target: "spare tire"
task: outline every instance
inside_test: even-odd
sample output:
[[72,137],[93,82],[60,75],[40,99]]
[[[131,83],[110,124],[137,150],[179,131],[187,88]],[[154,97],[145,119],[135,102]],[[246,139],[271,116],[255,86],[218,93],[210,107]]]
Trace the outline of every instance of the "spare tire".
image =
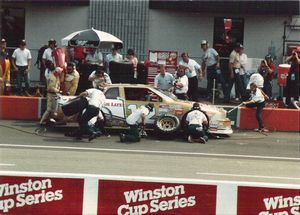
[[160,135],[162,135],[165,137],[171,138],[173,134],[175,134],[180,128],[180,121],[177,116],[167,114],[166,115],[160,116],[155,122],[155,128],[156,132]]

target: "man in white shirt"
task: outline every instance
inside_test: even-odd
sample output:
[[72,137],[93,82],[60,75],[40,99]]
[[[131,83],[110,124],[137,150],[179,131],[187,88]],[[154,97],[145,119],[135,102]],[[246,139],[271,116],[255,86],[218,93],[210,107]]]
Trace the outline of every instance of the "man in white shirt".
[[25,95],[29,96],[30,94],[28,93],[29,87],[29,72],[31,69],[32,58],[31,53],[26,47],[26,41],[22,40],[20,44],[20,47],[15,50],[14,51],[12,57],[12,62],[14,69],[17,73],[17,90],[19,95],[21,95],[23,91],[22,88],[22,83],[24,80],[25,84],[25,92],[24,90]]
[[250,86],[251,92],[251,96],[250,100],[242,103],[244,105],[246,105],[246,107],[250,107],[251,108],[256,107],[256,118],[258,122],[259,128],[254,130],[260,132],[264,132],[268,131],[268,130],[264,128],[264,125],[262,117],[263,108],[265,107],[265,98],[268,99],[268,98],[261,89],[258,88],[255,83],[251,83]]
[[175,90],[175,95],[176,95],[178,99],[185,100],[187,100],[187,95],[189,83],[187,76],[185,74],[185,67],[181,65],[179,65],[178,71],[177,71],[174,84]]
[[96,138],[96,134],[94,132],[88,124],[88,123],[93,117],[98,116],[105,102],[106,98],[104,94],[101,90],[93,88],[89,89],[88,89],[80,94],[80,96],[88,98],[88,105],[87,107],[81,116],[79,123],[80,129],[77,135],[77,139],[81,139],[81,135],[84,134],[88,134],[89,136],[89,141],[90,141],[95,138]]
[[121,133],[120,136],[120,141],[123,142],[139,142],[140,140],[140,138],[138,126],[140,124],[143,126],[145,126],[145,120],[146,116],[150,114],[150,112],[152,112],[155,104],[149,103],[145,106],[142,106],[136,110],[131,113],[126,119],[126,122],[129,127],[129,129],[127,133]]
[[207,142],[208,138],[205,134],[203,127],[208,125],[208,120],[204,113],[201,111],[199,103],[194,103],[193,106],[192,111],[188,113],[186,119],[188,126],[188,141],[191,143],[198,139],[200,143],[204,144]]
[[106,55],[105,64],[105,65],[107,69],[108,74],[110,74],[109,67],[110,62],[112,61],[117,62],[121,62],[123,60],[123,56],[122,55],[118,53],[118,49],[114,48],[112,48],[112,53]]
[[189,84],[188,85],[188,91],[187,93],[190,100],[195,101],[197,100],[198,96],[197,94],[198,90],[198,81],[197,74],[199,74],[199,77],[201,81],[203,77],[201,66],[194,60],[189,58],[189,56],[187,52],[185,52],[181,54],[182,59],[179,63],[179,65],[183,66],[185,70],[185,75],[187,76]]
[[48,42],[48,48],[46,49],[45,50],[42,56],[42,62],[45,68],[46,66],[46,61],[50,61],[54,63],[55,66],[55,60],[52,54],[53,50],[55,50],[56,46],[56,40],[52,39],[51,38]]
[[96,48],[92,48],[90,53],[88,53],[85,59],[87,64],[96,65],[104,66],[103,65],[103,56],[101,52],[98,52]]
[[174,76],[171,74],[165,71],[165,65],[159,65],[160,71],[161,72],[157,75],[156,76],[154,82],[154,87],[162,92],[167,94],[167,95],[173,91]]

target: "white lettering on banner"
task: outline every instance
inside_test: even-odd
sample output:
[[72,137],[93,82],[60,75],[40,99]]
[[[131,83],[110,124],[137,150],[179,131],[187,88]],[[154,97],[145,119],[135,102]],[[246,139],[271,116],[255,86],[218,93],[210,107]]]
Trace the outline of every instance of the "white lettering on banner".
[[[52,188],[52,183],[51,179],[38,180],[32,181],[30,178],[28,181],[20,184],[11,184],[6,183],[4,184],[0,184],[0,197],[11,196],[11,198],[5,199],[0,199],[0,211],[7,212],[14,207],[23,207],[27,205],[39,204],[42,203],[56,201],[63,199],[63,190],[47,191],[45,190]],[[41,191],[40,193],[30,194],[26,194],[34,191]]]
[[[290,215],[288,214],[295,215],[300,215],[300,196],[288,197],[278,196],[274,196],[276,197],[267,198],[263,199],[266,210],[259,213],[259,215]],[[274,210],[278,210],[279,209],[285,209],[282,211],[277,212],[273,213],[270,213],[270,211]]]
[[[181,195],[185,195],[185,188],[183,185],[166,187],[164,184],[160,188],[152,190],[148,190],[144,191],[143,189],[138,189],[124,192],[124,196],[125,198],[126,204],[120,205],[117,211],[118,215],[140,215],[150,213],[157,213],[160,211],[167,211],[176,209],[181,208],[192,207],[196,205],[196,196],[179,196]],[[134,204],[137,202],[143,202],[143,204],[131,206],[130,203]],[[172,199],[160,201],[161,198],[174,198]],[[148,204],[144,201],[150,201]]]

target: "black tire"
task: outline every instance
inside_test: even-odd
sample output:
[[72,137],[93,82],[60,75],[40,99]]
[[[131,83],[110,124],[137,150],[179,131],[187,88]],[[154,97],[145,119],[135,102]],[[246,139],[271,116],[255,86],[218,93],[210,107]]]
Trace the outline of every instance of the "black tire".
[[174,135],[180,128],[180,121],[176,116],[165,114],[167,115],[160,116],[155,122],[155,128],[156,134],[166,138],[170,138],[174,137]]

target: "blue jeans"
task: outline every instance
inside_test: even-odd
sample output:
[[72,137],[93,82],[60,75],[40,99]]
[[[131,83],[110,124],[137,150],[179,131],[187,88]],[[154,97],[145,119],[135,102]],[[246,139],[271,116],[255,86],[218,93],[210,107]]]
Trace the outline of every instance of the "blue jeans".
[[201,137],[203,137],[207,142],[208,138],[205,133],[205,132],[202,127],[203,126],[201,126],[197,124],[192,124],[188,125],[188,135],[189,135],[193,136],[191,137],[197,139]]
[[22,83],[25,82],[25,90],[27,91],[29,88],[29,83],[28,72],[27,74],[26,69],[29,67],[27,66],[17,66],[18,70],[17,75],[17,91],[18,93],[22,93]]
[[272,86],[271,81],[265,80],[264,81],[263,91],[270,99],[272,96]]
[[264,127],[264,125],[262,117],[263,108],[265,107],[265,102],[260,102],[262,103],[254,103],[246,105],[246,107],[250,107],[251,108],[255,107],[257,108],[256,111],[256,118],[258,122],[259,128],[259,129],[263,129]]

